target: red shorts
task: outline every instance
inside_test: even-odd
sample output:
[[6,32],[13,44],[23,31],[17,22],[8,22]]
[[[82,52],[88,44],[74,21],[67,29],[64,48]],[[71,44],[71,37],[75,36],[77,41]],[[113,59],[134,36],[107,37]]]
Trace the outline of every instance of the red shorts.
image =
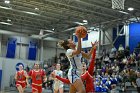
[[21,86],[23,88],[27,87],[26,86],[26,82],[20,83],[22,82],[16,82],[16,87]]
[[32,93],[35,92],[42,93],[42,86],[33,85],[32,83]]

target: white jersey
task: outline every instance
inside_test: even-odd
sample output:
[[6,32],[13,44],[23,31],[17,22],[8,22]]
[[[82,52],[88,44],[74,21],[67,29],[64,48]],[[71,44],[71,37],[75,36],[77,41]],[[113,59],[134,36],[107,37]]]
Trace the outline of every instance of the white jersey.
[[[63,88],[64,85],[62,84],[64,83],[59,80],[55,78],[54,80],[53,89],[57,91],[58,89]],[[61,71],[55,70],[54,71],[57,76],[63,77],[63,72],[60,70]]]
[[[68,58],[70,62],[70,67],[69,71],[74,69],[74,71],[75,69],[77,73],[80,77],[82,70],[82,65],[81,61],[82,55],[81,54],[77,55],[75,55],[73,56],[72,54],[74,50],[70,49],[68,49],[66,53],[66,55]],[[68,74],[70,74],[69,72]]]
[[[63,77],[63,72],[61,70],[57,71],[59,70],[54,70],[55,74],[60,77]],[[55,79],[54,82],[55,80],[54,85],[56,83],[63,84],[60,80]]]

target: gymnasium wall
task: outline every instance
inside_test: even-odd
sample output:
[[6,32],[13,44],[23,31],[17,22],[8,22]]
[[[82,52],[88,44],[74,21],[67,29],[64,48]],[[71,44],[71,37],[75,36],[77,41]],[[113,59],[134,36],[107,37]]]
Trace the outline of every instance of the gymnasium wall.
[[[101,45],[105,46],[104,45],[110,45],[111,42],[112,42],[112,28],[109,28],[109,29],[105,30],[105,34],[103,33],[103,31],[101,31]],[[108,40],[109,37],[110,41]],[[106,35],[105,35],[106,34]],[[111,42],[110,41],[111,41]]]
[[24,37],[12,36],[2,35],[2,41],[1,39],[2,45],[2,57],[5,57],[6,56],[7,48],[7,43],[9,38],[14,38],[18,40],[16,40],[17,46],[16,44],[15,58],[24,59],[26,59],[28,55],[28,51],[29,47],[28,46],[30,41],[33,41],[33,39],[26,38]]
[[[124,28],[124,26],[123,25],[119,25],[118,30],[117,29],[116,27],[115,28],[113,28],[113,42],[114,40],[117,40],[114,42],[114,45],[116,49],[119,49],[119,46],[122,45],[124,49],[125,48],[125,45],[126,43],[125,42],[127,41],[125,40],[126,38],[125,38],[125,35],[120,35],[118,36],[118,33],[122,34],[120,32],[122,28]],[[122,33],[124,33],[124,29],[123,29]],[[117,32],[117,31],[119,31]],[[116,39],[117,38],[117,39]]]
[[11,83],[10,79],[11,81],[10,77],[11,79],[11,76],[13,76],[12,79],[13,78],[16,72],[16,67],[17,63],[22,63],[24,66],[25,69],[28,63],[29,68],[30,67],[32,67],[35,62],[36,61],[23,60],[15,59],[1,58],[0,59],[0,68],[2,65],[2,72],[3,70],[2,75],[2,89],[6,88],[4,87],[9,87]]
[[[114,33],[112,32],[112,28],[109,28],[105,30],[105,33],[103,31],[101,31],[101,46],[100,46],[100,53],[102,54],[102,50],[106,49],[106,51],[110,51],[110,49],[112,48],[111,43],[112,42],[112,36],[113,34],[112,33]],[[105,35],[106,34],[106,35]],[[108,40],[109,39],[109,40]]]
[[[83,38],[85,39],[82,39],[82,48],[87,48],[91,47],[91,42],[95,42],[96,40],[99,41],[99,31],[93,31],[87,34],[89,35],[85,38],[87,39]],[[77,37],[75,36],[73,36],[73,39],[76,43],[77,45]]]
[[[27,38],[23,37],[19,37],[15,36],[13,37],[12,35],[12,38],[17,38],[17,43],[15,55],[15,58],[20,59],[28,59],[28,49],[29,49],[28,45],[30,41],[36,41],[38,43],[37,54],[36,55],[36,60],[40,60],[40,44],[39,42],[38,44],[39,40],[36,40],[32,39],[25,37]],[[48,41],[44,41],[44,47],[43,56],[44,60],[46,60],[51,59],[51,58],[56,56],[56,52],[58,56],[59,54],[60,53],[65,52],[65,51],[61,49],[56,46],[57,42]],[[4,36],[3,34],[2,40],[0,40],[2,43],[1,48],[2,46],[2,50],[0,51],[2,51],[0,55],[1,57],[5,57],[6,56],[7,46],[7,41],[9,37],[10,36]]]
[[82,48],[91,47],[92,47],[91,42],[95,42],[96,40],[99,41],[99,32],[95,31],[88,33],[88,40],[83,41],[82,44]]
[[47,60],[52,58],[56,56],[57,55],[58,57],[60,53],[65,53],[65,50],[61,48],[58,48],[57,43],[58,42],[46,41],[44,43],[44,47],[43,56],[44,60]]

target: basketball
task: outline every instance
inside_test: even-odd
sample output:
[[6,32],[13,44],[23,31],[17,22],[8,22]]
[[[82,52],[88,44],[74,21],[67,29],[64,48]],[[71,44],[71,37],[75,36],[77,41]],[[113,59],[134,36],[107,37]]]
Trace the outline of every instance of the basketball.
[[78,26],[76,29],[75,34],[78,35],[76,34],[81,33],[81,38],[85,38],[87,34],[87,29],[83,26]]

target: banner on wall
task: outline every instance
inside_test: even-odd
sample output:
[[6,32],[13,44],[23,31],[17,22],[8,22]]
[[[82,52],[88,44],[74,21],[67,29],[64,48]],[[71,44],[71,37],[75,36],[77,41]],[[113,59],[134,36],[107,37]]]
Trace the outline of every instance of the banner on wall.
[[12,38],[8,39],[7,47],[7,51],[6,56],[8,58],[15,58],[16,44],[17,39],[15,38]]
[[0,89],[1,91],[1,87],[2,79],[2,62],[0,62]]
[[[140,46],[140,23],[132,23],[130,24],[129,25],[129,42],[130,52],[132,53],[136,47],[137,48],[140,48],[139,44]],[[136,53],[137,52],[140,50],[137,49]]]
[[32,41],[30,41],[29,45],[28,58],[30,60],[36,60],[37,48],[37,43]]
[[2,70],[0,68],[0,89],[1,91],[1,87],[2,75]]

